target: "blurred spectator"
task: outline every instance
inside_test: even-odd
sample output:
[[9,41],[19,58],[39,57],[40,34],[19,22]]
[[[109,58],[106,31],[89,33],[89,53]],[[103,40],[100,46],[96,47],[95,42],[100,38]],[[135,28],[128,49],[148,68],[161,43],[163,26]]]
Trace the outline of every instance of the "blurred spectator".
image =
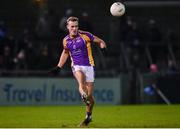
[[[158,64],[156,63],[161,63],[159,64],[163,65],[163,62],[162,61],[166,60],[161,57],[165,57],[164,53],[165,49],[163,49],[160,45],[162,42],[162,34],[160,30],[160,28],[157,23],[154,19],[150,19],[147,24],[147,25],[146,29],[147,28],[145,32],[145,42],[148,43],[149,43],[149,49],[151,54],[152,60],[152,62]],[[161,59],[161,61],[158,60]]]
[[119,25],[123,28],[120,28],[120,40],[127,43],[132,47],[137,47],[140,43],[140,31],[138,27],[137,22],[133,20],[131,16],[127,16],[126,18],[125,16],[125,21],[121,22],[121,25]]
[[92,33],[93,33],[93,29],[92,24],[90,20],[89,14],[87,12],[83,12],[81,15],[80,23],[79,26],[80,24],[79,28],[83,30],[88,31]]
[[14,49],[16,44],[15,45],[15,40],[13,36],[7,36],[2,40],[0,42],[0,54],[2,55],[4,51],[4,48],[8,46],[10,49],[10,53],[13,54],[14,53]]
[[157,73],[158,71],[157,65],[155,64],[151,64],[150,67],[150,72],[153,73]]
[[59,37],[59,27],[58,29],[59,21],[59,15],[56,13],[57,12],[51,9],[49,9],[48,14],[49,24],[52,34],[53,41],[55,39],[56,41]]
[[166,37],[169,39],[166,39],[170,42],[168,43],[173,43],[171,44],[176,43],[177,43],[179,39],[177,33],[172,30],[173,29],[168,29],[166,35]]
[[167,72],[168,74],[172,74],[177,73],[177,69],[176,64],[173,60],[169,59],[168,61],[168,65]]
[[[66,10],[65,15],[61,18],[59,22],[59,27],[60,31],[64,36],[67,32],[66,23],[66,21],[68,18],[69,17],[73,15],[73,10],[70,8]],[[64,37],[63,35],[62,37]]]
[[13,56],[11,52],[11,48],[9,46],[5,46],[3,52],[3,59],[2,60],[3,64],[2,62],[3,66],[2,65],[3,69],[8,70],[12,70],[14,67],[13,60]]
[[44,11],[39,17],[38,21],[37,22],[35,30],[36,30],[36,34],[37,38],[42,39],[47,39],[51,38],[52,34],[52,31],[50,30],[52,30],[50,25],[50,21],[48,20],[50,20],[48,15],[48,11]]
[[123,27],[120,30],[120,36],[121,36],[120,40],[123,41],[124,45],[127,49],[126,48],[127,53],[131,66],[135,68],[136,69],[138,69],[140,65],[140,54],[139,56],[140,52],[140,39],[141,41],[140,36],[140,31],[138,27],[137,23],[131,16],[127,16],[127,18],[126,16],[123,22],[122,21],[120,26]]
[[3,57],[0,53],[0,71],[3,67]]
[[[1,64],[0,63],[1,67],[2,68],[5,70],[12,70],[14,67],[13,60],[14,52],[15,44],[14,37],[10,35],[5,34],[4,37],[1,37],[0,44],[0,56],[1,60],[0,58],[1,62],[0,60]],[[7,29],[7,27],[5,27],[4,21],[1,25],[2,30],[6,33]]]
[[146,35],[146,40],[150,41],[151,42],[158,42],[162,41],[162,34],[159,27],[158,26],[155,20],[154,19],[150,19],[148,22],[147,26]]
[[18,53],[14,59],[15,67],[16,70],[27,70],[27,64],[26,61],[27,63],[26,58],[26,54],[24,49],[21,49]]
[[6,37],[6,27],[4,21],[0,21],[0,39],[2,39]]
[[27,42],[27,47],[25,53],[26,51],[26,58],[28,70],[29,69],[32,70],[30,69],[35,69],[36,65],[35,64],[35,60],[37,55],[37,51],[39,51],[38,48],[37,49],[34,45],[33,47],[33,43],[30,41]]
[[53,63],[52,62],[52,58],[49,53],[49,50],[47,45],[45,45],[41,48],[39,56],[37,58],[37,64],[36,68],[40,70],[46,70],[52,67]]

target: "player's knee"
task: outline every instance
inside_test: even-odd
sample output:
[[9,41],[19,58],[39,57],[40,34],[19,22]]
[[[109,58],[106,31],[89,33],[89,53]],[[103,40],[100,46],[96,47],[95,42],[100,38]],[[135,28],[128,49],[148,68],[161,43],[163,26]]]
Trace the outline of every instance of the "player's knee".
[[92,95],[90,96],[89,97],[91,104],[92,105],[94,105],[95,101],[93,96]]
[[91,102],[91,106],[92,106],[96,103],[95,102],[93,99]]

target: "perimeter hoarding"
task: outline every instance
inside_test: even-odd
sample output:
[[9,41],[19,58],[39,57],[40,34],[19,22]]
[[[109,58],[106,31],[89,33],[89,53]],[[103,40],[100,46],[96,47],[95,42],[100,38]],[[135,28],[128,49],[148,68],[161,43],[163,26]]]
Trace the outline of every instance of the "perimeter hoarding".
[[[78,90],[77,82],[72,78],[0,78],[0,105],[77,105],[82,103]],[[121,88],[120,79],[118,78],[98,78],[100,79],[96,79],[95,83],[94,94],[96,102],[96,104],[120,104],[121,102]]]

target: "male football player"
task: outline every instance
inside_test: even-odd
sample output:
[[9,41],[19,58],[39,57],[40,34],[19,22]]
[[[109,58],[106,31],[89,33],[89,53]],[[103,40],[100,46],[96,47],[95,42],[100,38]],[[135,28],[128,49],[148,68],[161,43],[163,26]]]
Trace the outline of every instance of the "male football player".
[[86,105],[86,116],[83,122],[81,122],[80,126],[86,126],[91,122],[92,118],[92,112],[94,104],[93,89],[94,91],[94,60],[92,54],[91,44],[93,43],[97,43],[101,49],[105,49],[106,47],[106,43],[100,38],[86,31],[83,31],[79,30],[78,26],[78,18],[76,17],[69,17],[67,20],[67,28],[69,33],[63,40],[63,46],[64,48],[61,54],[58,65],[53,69],[52,68],[51,72],[56,73],[60,71],[63,66],[66,62],[69,56],[70,56],[72,63],[71,65],[73,74],[77,81],[79,86],[79,92],[83,101]]

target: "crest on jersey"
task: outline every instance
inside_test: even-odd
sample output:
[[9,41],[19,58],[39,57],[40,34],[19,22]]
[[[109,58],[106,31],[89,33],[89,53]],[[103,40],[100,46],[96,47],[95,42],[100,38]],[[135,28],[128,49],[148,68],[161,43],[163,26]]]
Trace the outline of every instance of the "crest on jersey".
[[73,49],[76,49],[76,45],[73,45]]
[[76,41],[77,43],[81,42],[81,39],[79,37]]

